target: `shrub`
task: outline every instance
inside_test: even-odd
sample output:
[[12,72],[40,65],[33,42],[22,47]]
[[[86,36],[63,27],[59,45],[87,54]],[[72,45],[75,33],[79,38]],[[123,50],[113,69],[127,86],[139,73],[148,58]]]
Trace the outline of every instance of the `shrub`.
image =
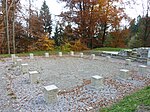
[[49,39],[47,35],[45,35],[43,36],[37,40],[36,45],[36,50],[44,50],[48,51],[49,50],[53,50],[54,48],[54,40]]
[[128,44],[129,48],[137,48],[143,46],[143,44],[142,40],[137,37],[138,36],[133,36],[129,42]]
[[67,51],[67,52],[71,50],[71,46],[69,42],[66,42],[62,47],[61,45],[61,50],[66,51]]
[[80,39],[76,41],[75,42],[72,46],[71,44],[71,50],[76,51],[88,50],[88,48],[84,45],[81,43]]

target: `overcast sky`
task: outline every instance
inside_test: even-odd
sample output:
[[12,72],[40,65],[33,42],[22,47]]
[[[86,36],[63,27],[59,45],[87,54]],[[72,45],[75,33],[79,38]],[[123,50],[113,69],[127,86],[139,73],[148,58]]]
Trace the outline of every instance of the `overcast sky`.
[[[143,11],[142,13],[143,10],[141,1],[143,1],[141,0],[136,0],[137,5],[133,6],[132,4],[133,8],[132,10],[129,6],[126,6],[126,12],[131,18],[135,18],[139,15],[142,15]],[[61,14],[59,13],[63,10],[63,6],[64,4],[56,2],[58,1],[56,0],[46,0],[48,6],[49,6],[51,14],[55,14],[53,15],[57,14],[55,15],[59,14]],[[41,7],[42,3],[44,0],[36,0],[36,5],[37,7]],[[147,0],[142,0],[144,1],[145,5],[147,2]]]
[[[49,6],[50,12],[52,15],[52,20],[54,21],[58,21],[58,18],[54,15],[59,15],[63,9],[64,3],[60,3],[56,2],[59,0],[46,0],[47,5]],[[126,5],[126,10],[125,10],[128,16],[132,18],[136,18],[139,14],[140,15],[142,16],[143,14],[143,10],[141,1],[143,1],[141,0],[136,0],[136,4],[138,5],[132,5],[131,4],[132,8],[128,5],[127,7]],[[40,10],[40,9],[42,5],[44,0],[31,0],[34,1],[34,5],[35,3],[34,7],[38,10]],[[29,0],[21,0],[21,3],[26,5],[23,6],[28,7],[28,5],[27,5]],[[147,2],[147,0],[143,0],[144,1],[145,5]],[[27,2],[27,4],[24,3]],[[54,22],[53,22],[54,24],[56,23]]]
[[[126,11],[125,9],[126,13],[130,16],[128,17],[135,18],[139,15],[143,15],[143,10],[141,1],[144,1],[145,5],[146,4],[148,0],[136,0],[136,4],[138,5],[132,5],[133,9],[130,8],[132,7],[126,6]],[[46,2],[49,7],[50,11],[52,15],[56,15],[60,14],[60,13],[63,9],[64,4],[56,2],[59,0],[46,0]],[[33,7],[37,7],[35,8],[40,9],[44,0],[31,0],[35,2],[34,4],[36,5]],[[21,0],[21,3],[23,4],[26,2],[24,1],[28,2],[29,0]],[[54,16],[53,17],[55,20]],[[146,8],[146,5],[145,6]]]

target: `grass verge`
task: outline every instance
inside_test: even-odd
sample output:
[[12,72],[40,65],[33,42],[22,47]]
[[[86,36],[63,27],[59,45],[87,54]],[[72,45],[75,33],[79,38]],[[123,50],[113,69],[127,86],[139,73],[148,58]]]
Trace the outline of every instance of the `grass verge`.
[[[24,53],[18,53],[15,55],[20,57],[21,56],[29,56],[30,53],[32,53],[36,56],[44,56],[44,53],[48,52],[48,53],[52,55],[57,54],[58,54],[59,50],[56,50],[52,51],[36,51]],[[7,54],[0,54],[0,58],[4,58],[11,57],[11,55]],[[69,52],[65,51],[60,51],[64,53],[62,54],[67,54]]]
[[138,91],[138,92],[131,94],[133,95],[127,96],[122,100],[119,102],[115,104],[110,107],[106,108],[102,108],[99,112],[135,112],[138,106],[141,105],[150,106],[150,86],[146,87],[143,89]]
[[115,48],[107,47],[103,47],[101,48],[96,48],[92,50],[97,51],[116,51],[125,50],[127,48]]

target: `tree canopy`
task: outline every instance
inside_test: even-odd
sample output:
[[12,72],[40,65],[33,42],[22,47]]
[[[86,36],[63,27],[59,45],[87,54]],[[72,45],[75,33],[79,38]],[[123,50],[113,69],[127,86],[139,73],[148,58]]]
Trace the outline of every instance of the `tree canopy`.
[[[106,46],[111,47],[129,47],[134,48],[132,47],[150,46],[150,27],[149,6],[149,2],[147,2],[146,9],[144,6],[143,11],[147,12],[142,15],[132,20],[125,12],[124,2],[127,6],[131,2],[136,2],[133,0],[57,0],[65,3],[65,8],[60,15],[55,15],[59,20],[52,20],[52,16],[48,6],[51,2],[46,3],[46,0],[44,0],[41,6],[40,10],[36,10],[34,2],[31,0],[27,0],[28,5],[24,6],[19,0],[8,0],[6,4],[6,0],[0,0],[0,10],[1,8],[0,17],[0,52],[5,53],[26,52],[36,50],[51,50],[58,47],[62,49],[73,50],[81,50],[89,48],[91,49],[93,48]],[[122,20],[126,21],[130,24],[122,24]]]

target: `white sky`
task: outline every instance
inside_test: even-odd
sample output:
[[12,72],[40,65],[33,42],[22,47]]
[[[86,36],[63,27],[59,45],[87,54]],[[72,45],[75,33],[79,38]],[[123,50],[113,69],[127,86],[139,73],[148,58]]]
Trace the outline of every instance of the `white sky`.
[[[146,4],[148,0],[136,0],[136,4],[138,4],[132,8],[134,9],[129,8],[129,6],[126,6],[126,11],[128,15],[132,18],[136,18],[138,15],[142,15],[143,11],[142,5],[141,1],[142,1]],[[58,15],[56,14],[60,14],[60,13],[63,9],[63,4],[61,3],[56,2],[59,0],[46,0],[46,2],[50,9],[51,14]],[[34,0],[37,8],[38,6],[40,8],[44,0]]]
[[[148,0],[136,0],[136,3],[139,5],[134,6],[132,10],[129,6],[126,6],[126,13],[130,16],[128,17],[135,18],[139,15],[143,15],[143,10],[141,1],[144,1],[145,5],[146,4]],[[63,9],[64,4],[62,3],[58,3],[57,1],[59,0],[46,0],[47,5],[49,6],[50,12],[52,15],[58,15],[60,14]],[[34,5],[35,3],[34,7],[37,7],[35,8],[40,9],[42,5],[44,0],[32,0],[30,1],[34,1]],[[26,2],[25,1],[29,2],[28,1],[30,0],[22,0],[21,1],[22,4]],[[54,16],[53,17],[53,19],[55,19]]]
[[[55,15],[59,15],[63,9],[64,3],[60,3],[56,2],[59,0],[46,0],[47,5],[49,6],[50,12],[52,15],[52,20],[54,25],[58,19]],[[136,0],[136,4],[139,4],[137,5],[130,5],[132,6],[132,10],[131,7],[127,5],[126,8],[126,10],[125,10],[128,16],[132,18],[137,18],[138,15],[142,15],[141,16],[143,15],[143,10],[141,1],[143,1],[141,0]],[[34,7],[36,7],[36,9],[40,10],[40,9],[42,5],[44,0],[32,0],[30,1],[34,1],[34,5],[35,3]],[[22,5],[24,3],[25,5],[25,1],[28,2],[29,0],[21,0]],[[144,1],[145,5],[147,2],[147,0],[142,0]],[[28,7],[27,3],[25,6],[26,7]]]
[[[55,19],[59,19],[55,17],[55,15],[59,15],[63,9],[64,3],[58,3],[57,0],[46,0],[46,4],[49,6],[50,12],[52,15],[53,22],[54,21],[58,21]],[[36,8],[37,6],[39,10],[40,9],[42,5],[44,0],[36,0],[35,5],[36,3]]]

